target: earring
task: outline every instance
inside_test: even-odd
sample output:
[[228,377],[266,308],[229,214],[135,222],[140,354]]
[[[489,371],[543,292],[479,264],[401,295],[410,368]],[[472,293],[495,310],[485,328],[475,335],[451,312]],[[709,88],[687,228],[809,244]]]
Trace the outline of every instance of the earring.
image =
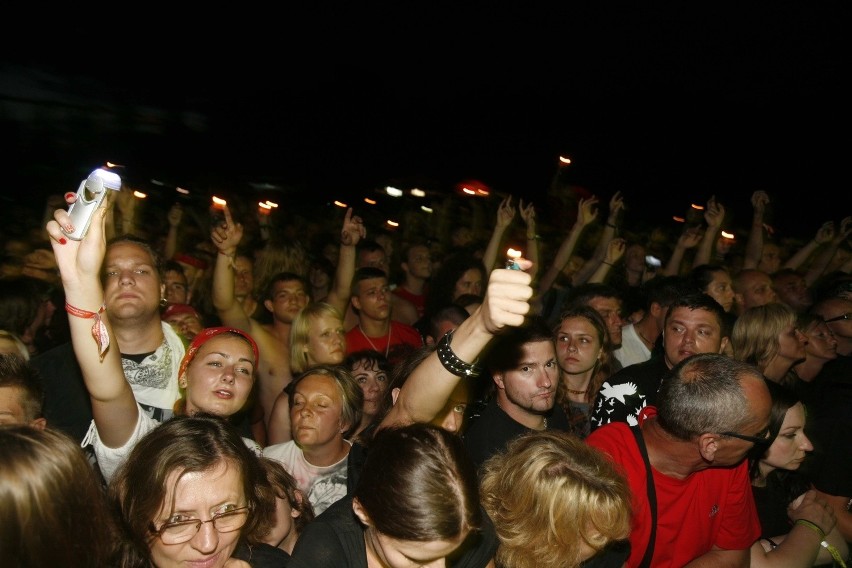
[[168,304],[168,302],[166,298],[161,298],[160,302],[160,306],[163,308],[165,308]]
[[184,389],[188,386],[187,385],[186,381],[180,381],[179,384],[180,388]]

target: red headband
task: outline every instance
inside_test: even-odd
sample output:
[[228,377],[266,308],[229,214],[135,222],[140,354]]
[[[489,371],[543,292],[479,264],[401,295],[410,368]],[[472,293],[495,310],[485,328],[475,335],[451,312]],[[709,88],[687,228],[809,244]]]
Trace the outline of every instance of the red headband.
[[188,366],[194,358],[200,348],[209,340],[224,333],[232,333],[237,334],[243,337],[248,341],[252,348],[255,366],[257,366],[259,355],[257,344],[250,335],[239,329],[230,327],[211,327],[203,330],[196,335],[189,346],[181,362],[178,377],[183,376]]
[[201,270],[205,270],[208,265],[204,260],[194,257],[184,253],[179,253],[173,256],[173,260],[187,264]]

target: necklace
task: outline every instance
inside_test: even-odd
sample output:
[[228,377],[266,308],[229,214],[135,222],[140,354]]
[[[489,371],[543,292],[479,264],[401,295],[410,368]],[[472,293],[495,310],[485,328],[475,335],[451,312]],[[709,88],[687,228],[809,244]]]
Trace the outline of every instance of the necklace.
[[[373,349],[375,351],[381,353],[381,352],[372,341],[366,334],[361,326],[360,322],[358,325],[359,330],[364,338],[366,339]],[[388,332],[386,348],[384,354],[387,359],[391,342],[392,327],[389,322],[388,328]]]

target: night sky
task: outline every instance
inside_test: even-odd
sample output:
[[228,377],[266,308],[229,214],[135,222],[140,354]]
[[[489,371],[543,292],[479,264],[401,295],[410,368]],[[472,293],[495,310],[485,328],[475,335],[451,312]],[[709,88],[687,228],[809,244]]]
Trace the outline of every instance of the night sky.
[[[87,113],[93,100],[127,111],[119,119],[135,126],[100,136],[64,125],[56,130],[3,116],[14,149],[9,155],[20,172],[34,171],[33,156],[47,157],[58,168],[70,169],[69,186],[103,159],[127,164],[127,175],[143,180],[155,177],[180,185],[204,187],[266,181],[315,196],[345,195],[354,201],[387,183],[417,183],[439,192],[450,191],[461,180],[478,179],[500,195],[509,193],[542,203],[557,170],[559,154],[570,156],[574,163],[560,177],[599,196],[604,204],[620,189],[632,215],[659,224],[716,194],[737,225],[749,225],[751,192],[761,188],[772,195],[772,222],[779,234],[811,238],[821,223],[850,214],[846,169],[849,95],[842,19],[832,3],[809,6],[778,3],[748,10],[739,5],[683,8],[673,11],[595,5],[480,12],[469,8],[438,14],[383,11],[357,15],[371,24],[357,24],[341,11],[321,25],[290,20],[275,34],[227,35],[228,41],[186,41],[162,54],[130,55],[117,48],[94,58],[59,52],[48,59],[4,59],[2,101],[28,105],[28,91],[18,86],[34,70],[56,78],[52,88],[73,93]],[[138,132],[140,109],[155,109],[151,132]]]

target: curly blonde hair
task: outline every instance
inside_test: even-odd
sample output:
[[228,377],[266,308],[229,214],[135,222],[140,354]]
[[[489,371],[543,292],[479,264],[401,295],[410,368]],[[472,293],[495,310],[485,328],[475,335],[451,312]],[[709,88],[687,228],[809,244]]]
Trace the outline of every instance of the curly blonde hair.
[[481,502],[493,521],[500,543],[496,558],[498,565],[520,568],[561,568],[578,566],[593,553],[616,541],[625,539],[629,536],[631,515],[629,487],[626,480],[603,454],[569,433],[547,430],[529,432],[512,440],[504,451],[489,458],[483,465],[480,487]]

